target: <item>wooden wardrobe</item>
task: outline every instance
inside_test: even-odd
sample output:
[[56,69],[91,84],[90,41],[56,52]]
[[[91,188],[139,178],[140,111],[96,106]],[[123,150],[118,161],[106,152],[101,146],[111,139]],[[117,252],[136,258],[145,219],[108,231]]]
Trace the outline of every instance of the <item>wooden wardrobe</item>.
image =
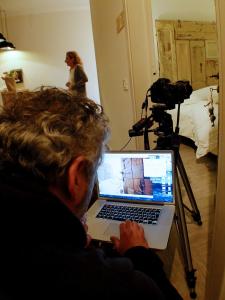
[[174,82],[178,80],[189,80],[194,90],[211,85],[218,84],[217,78],[210,76],[218,74],[217,34],[215,22],[184,21],[176,20],[155,20],[159,67],[159,74],[160,78],[168,78]]

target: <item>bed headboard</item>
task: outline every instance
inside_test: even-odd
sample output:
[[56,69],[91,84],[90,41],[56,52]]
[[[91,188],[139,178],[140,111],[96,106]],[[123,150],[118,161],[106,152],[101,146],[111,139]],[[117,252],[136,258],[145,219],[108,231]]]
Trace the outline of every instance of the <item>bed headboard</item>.
[[217,51],[216,28],[215,22],[184,21],[176,20],[155,20],[159,65],[159,76],[162,77],[168,78],[172,81],[183,80],[189,80],[194,90],[207,86],[218,84],[218,80],[214,77],[210,77],[218,73],[218,56]]

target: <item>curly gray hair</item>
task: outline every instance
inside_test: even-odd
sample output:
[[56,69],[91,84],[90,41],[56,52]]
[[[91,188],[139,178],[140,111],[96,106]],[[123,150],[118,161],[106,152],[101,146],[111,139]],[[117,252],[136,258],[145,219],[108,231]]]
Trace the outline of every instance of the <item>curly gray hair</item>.
[[102,107],[91,100],[87,98],[81,98],[75,97],[63,90],[55,88],[50,88],[31,93],[18,93],[10,106],[4,107],[0,113],[0,160],[4,162],[8,162],[14,165],[20,166],[24,169],[45,180],[49,183],[55,182],[58,178],[64,176],[69,165],[72,160],[80,155],[84,155],[92,169],[100,161],[102,152],[107,142],[109,134],[108,120],[103,111]]

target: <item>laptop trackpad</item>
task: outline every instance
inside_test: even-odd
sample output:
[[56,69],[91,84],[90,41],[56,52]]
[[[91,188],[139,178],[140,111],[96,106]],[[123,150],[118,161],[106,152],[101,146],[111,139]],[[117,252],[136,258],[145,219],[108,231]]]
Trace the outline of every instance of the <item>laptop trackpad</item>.
[[112,237],[110,236],[115,236],[119,238],[120,237],[119,224],[121,223],[112,223],[106,228],[105,235]]

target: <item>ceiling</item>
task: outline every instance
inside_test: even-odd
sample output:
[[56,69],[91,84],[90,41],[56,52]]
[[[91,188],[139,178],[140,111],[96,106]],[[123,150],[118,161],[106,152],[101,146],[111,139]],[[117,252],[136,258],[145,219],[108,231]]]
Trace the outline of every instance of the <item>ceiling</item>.
[[85,8],[89,7],[89,0],[0,0],[0,9],[5,11],[7,15],[14,15],[33,14],[46,13],[55,11],[59,11],[72,10]]

